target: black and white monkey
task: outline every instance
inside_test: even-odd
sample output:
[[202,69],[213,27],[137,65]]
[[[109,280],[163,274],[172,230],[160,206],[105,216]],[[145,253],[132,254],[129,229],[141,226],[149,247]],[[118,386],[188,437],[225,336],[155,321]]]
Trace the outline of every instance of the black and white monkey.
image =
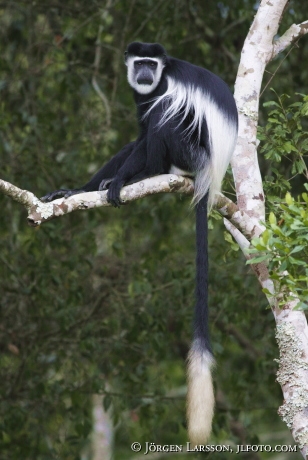
[[128,45],[125,55],[125,61],[128,71],[128,82],[134,91],[139,127],[139,135],[136,141],[126,145],[81,188],[72,190],[58,190],[44,196],[42,201],[49,201],[61,197],[68,197],[74,194],[91,191],[108,189],[107,199],[113,206],[121,205],[120,194],[121,188],[126,184],[134,183],[148,177],[165,173],[188,174],[194,177],[195,187],[193,202],[196,206],[196,231],[197,253],[196,297],[194,335],[188,359],[188,382],[187,413],[189,439],[196,444],[204,444],[210,436],[214,406],[214,397],[211,373],[213,362],[208,329],[208,308],[207,293],[208,271],[207,236],[207,208],[212,206],[216,192],[220,192],[220,186],[236,144],[238,123],[238,116],[234,99],[228,87],[220,78],[209,71],[184,61],[167,56],[164,48],[159,44],[133,42]]

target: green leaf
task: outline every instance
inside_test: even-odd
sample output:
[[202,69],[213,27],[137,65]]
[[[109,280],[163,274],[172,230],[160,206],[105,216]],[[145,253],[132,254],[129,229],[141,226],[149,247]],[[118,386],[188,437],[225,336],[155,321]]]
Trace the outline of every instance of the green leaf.
[[271,212],[269,216],[269,220],[270,224],[275,224],[275,225],[277,224],[277,220],[273,212]]
[[290,193],[288,191],[285,196],[285,199],[288,205],[292,205],[294,201]]
[[294,247],[290,253],[291,254],[302,251],[302,250],[306,248],[306,245],[299,245],[295,247],[295,249]]
[[300,260],[294,258],[290,256],[289,258],[289,262],[293,264],[298,265],[306,266],[307,264],[307,262]]
[[263,288],[262,291],[265,295],[269,296],[273,296],[273,292],[272,294],[267,288]]
[[299,302],[293,310],[298,311],[304,310],[308,310],[308,304],[304,302]]
[[258,257],[247,260],[246,262],[247,266],[249,264],[254,264],[262,262],[266,260],[270,257],[267,253],[266,255],[265,255]]
[[[303,193],[302,196],[305,202],[308,203],[308,194],[307,193]],[[303,184],[306,185],[308,184]]]
[[273,233],[268,230],[270,229],[267,229],[262,233],[261,238],[263,241],[265,246],[266,246],[272,234]]

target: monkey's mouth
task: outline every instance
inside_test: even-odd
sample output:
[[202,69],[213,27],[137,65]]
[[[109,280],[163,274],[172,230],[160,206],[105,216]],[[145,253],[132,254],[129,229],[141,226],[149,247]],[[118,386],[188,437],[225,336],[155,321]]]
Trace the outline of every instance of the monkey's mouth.
[[137,83],[140,85],[147,85],[151,86],[153,84],[153,80],[152,79],[144,78],[139,78],[138,80],[137,78]]

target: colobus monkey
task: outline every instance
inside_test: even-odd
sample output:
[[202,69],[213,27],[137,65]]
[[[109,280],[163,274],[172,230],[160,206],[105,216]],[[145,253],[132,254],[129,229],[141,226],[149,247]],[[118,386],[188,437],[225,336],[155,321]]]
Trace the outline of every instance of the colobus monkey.
[[207,70],[178,59],[167,56],[164,48],[159,44],[133,42],[129,44],[125,53],[128,81],[134,91],[139,127],[139,135],[136,141],[126,145],[81,188],[72,190],[58,190],[44,196],[42,201],[50,201],[59,197],[68,197],[74,194],[91,191],[108,189],[107,199],[113,206],[121,205],[120,192],[123,185],[139,181],[148,177],[170,172],[194,176],[195,188],[193,202],[196,206],[196,231],[197,253],[196,297],[194,335],[188,359],[188,387],[187,408],[188,430],[191,441],[196,444],[204,444],[210,436],[214,404],[214,397],[211,374],[213,360],[209,338],[207,293],[208,275],[207,230],[207,208],[213,205],[215,194],[220,191],[220,186],[236,144],[238,121],[237,111],[234,99],[226,84],[217,76]]

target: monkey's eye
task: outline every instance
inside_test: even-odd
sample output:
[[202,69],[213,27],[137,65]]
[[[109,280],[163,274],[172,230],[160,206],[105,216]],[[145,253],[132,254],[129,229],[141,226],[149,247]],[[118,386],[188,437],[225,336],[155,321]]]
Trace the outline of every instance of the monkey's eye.
[[155,65],[155,63],[151,62],[150,65],[152,67],[156,66]]
[[140,62],[139,60],[136,64],[139,66],[143,65],[142,64],[141,60]]

